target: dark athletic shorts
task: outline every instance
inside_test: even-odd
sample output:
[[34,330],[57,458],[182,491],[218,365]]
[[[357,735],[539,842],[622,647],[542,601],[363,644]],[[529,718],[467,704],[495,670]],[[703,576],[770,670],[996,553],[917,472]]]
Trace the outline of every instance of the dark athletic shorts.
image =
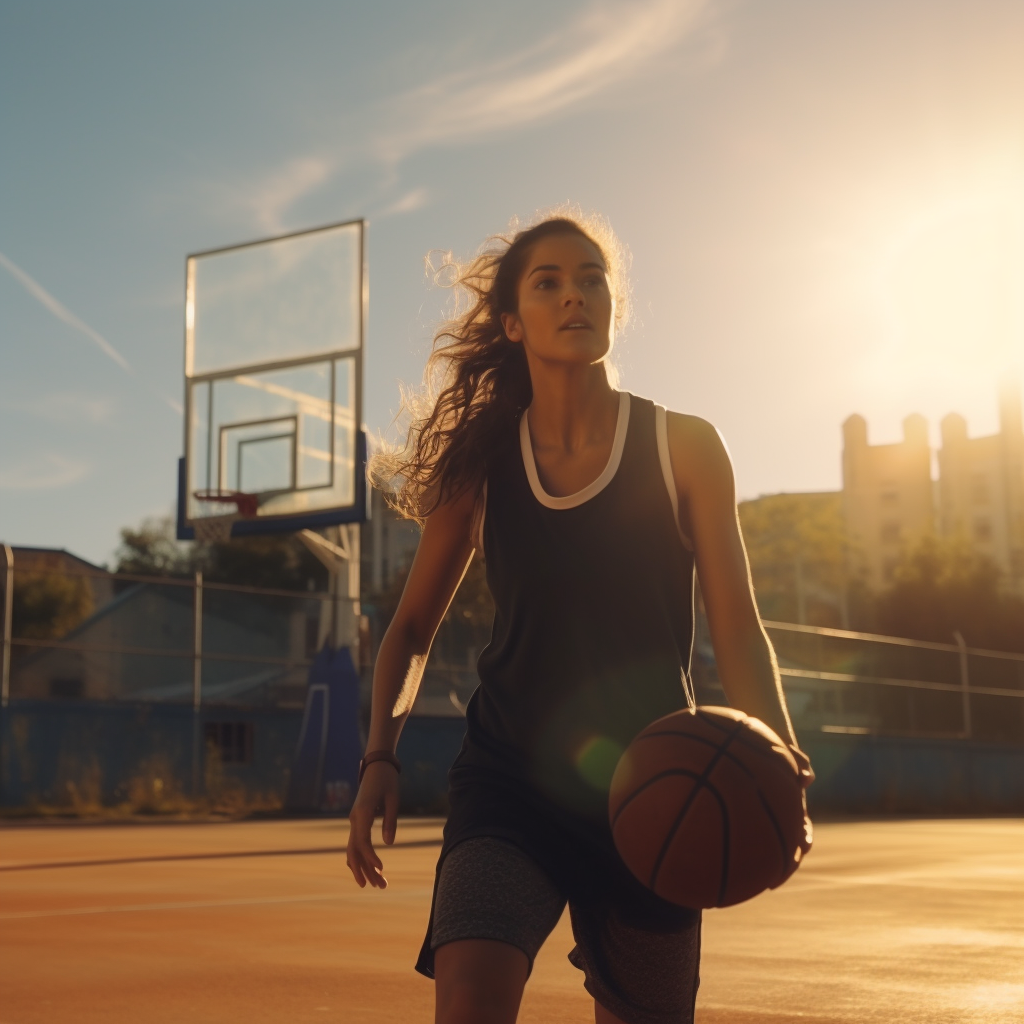
[[[585,906],[570,900],[569,907],[576,946],[569,955],[571,963],[585,973],[585,989],[603,1006],[628,1024],[692,1024],[698,981],[701,924],[651,930],[626,921],[613,905]],[[508,841],[489,837],[468,838],[454,846],[444,859],[437,885],[430,948],[465,939],[488,939],[506,942],[524,951],[531,971],[537,951],[558,922],[568,900],[530,856]]]

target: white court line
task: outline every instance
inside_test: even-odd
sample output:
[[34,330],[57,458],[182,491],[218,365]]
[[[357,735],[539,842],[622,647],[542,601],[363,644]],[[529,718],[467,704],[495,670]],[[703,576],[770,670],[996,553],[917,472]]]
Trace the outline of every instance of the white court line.
[[324,894],[293,897],[279,897],[210,901],[196,901],[126,905],[113,905],[54,910],[9,912],[0,914],[0,920],[12,920],[66,916],[128,912],[138,912],[254,905],[358,899],[357,895]]
[[[324,894],[289,897],[248,898],[229,900],[205,901],[190,901],[144,904],[110,905],[52,910],[22,911],[0,913],[0,921],[98,914],[212,908],[238,906],[247,906],[329,901],[352,902],[366,897],[366,890],[349,894]],[[432,894],[432,888],[417,888],[397,890],[391,889],[390,900],[411,901],[424,900]]]

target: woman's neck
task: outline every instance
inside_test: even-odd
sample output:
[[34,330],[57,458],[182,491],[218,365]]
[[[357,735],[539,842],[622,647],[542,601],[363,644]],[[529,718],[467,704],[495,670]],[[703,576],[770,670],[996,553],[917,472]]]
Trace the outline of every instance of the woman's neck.
[[559,368],[531,374],[533,397],[529,410],[530,435],[535,449],[559,450],[567,456],[596,444],[610,443],[614,435],[618,416],[619,396],[609,383],[606,365],[602,362],[594,365]]

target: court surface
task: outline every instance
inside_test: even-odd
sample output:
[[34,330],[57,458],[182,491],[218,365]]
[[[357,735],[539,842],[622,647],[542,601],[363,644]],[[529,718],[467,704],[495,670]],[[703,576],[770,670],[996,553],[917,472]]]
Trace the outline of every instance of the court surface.
[[[348,827],[338,820],[200,824],[11,826],[0,829],[0,1023],[75,1022],[431,1022],[433,985],[412,971],[427,913],[441,822],[416,819],[400,823],[398,847],[386,852],[387,892],[359,890],[350,879],[340,852]],[[707,1024],[770,1022],[1020,1022],[1024,1014],[1024,820],[976,820],[819,824],[813,853],[787,886],[740,906],[706,915],[698,1021]],[[572,943],[565,917],[539,957],[519,1020],[556,1023],[592,1020],[591,1004],[565,955]]]

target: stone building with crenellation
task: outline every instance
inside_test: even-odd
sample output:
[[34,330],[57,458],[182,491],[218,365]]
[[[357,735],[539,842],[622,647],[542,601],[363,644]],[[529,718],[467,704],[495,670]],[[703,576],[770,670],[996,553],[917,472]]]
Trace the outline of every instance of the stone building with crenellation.
[[978,553],[990,559],[999,568],[1008,589],[1024,594],[1024,434],[1019,387],[1006,387],[1000,394],[998,434],[970,439],[965,418],[952,412],[942,420],[937,482],[932,477],[927,421],[916,413],[903,420],[903,441],[880,445],[869,445],[866,420],[854,414],[843,423],[843,507],[851,576],[878,590],[890,583],[901,554],[927,533],[947,538],[964,537]]

